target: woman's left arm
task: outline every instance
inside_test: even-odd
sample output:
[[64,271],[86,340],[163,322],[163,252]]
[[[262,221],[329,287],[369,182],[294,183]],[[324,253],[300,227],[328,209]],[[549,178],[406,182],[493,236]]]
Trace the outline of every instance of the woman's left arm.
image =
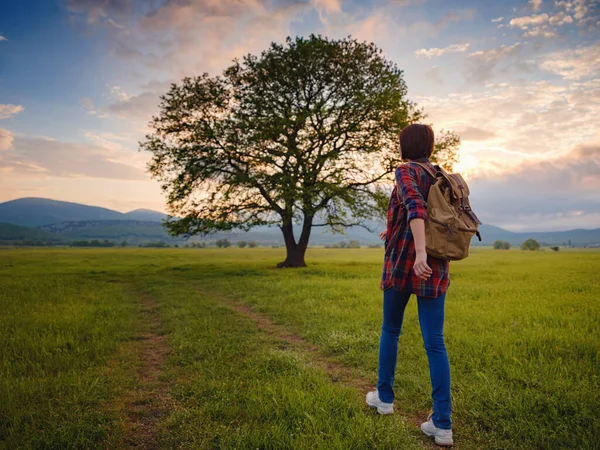
[[428,280],[432,273],[432,270],[427,263],[427,259],[425,233],[425,221],[427,217],[426,203],[419,189],[414,170],[404,165],[397,168],[396,175],[397,184],[400,189],[400,195],[407,210],[407,220],[411,229],[415,246],[416,256],[413,268],[417,277],[423,280]]

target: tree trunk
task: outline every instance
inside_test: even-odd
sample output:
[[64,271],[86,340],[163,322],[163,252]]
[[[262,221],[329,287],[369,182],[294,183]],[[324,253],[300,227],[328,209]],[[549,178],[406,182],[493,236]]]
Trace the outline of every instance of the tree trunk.
[[301,248],[297,245],[296,248],[291,249],[287,248],[287,255],[285,260],[277,264],[277,268],[292,267],[296,268],[299,267],[306,267],[305,258],[304,260],[306,248]]
[[287,253],[286,258],[284,261],[277,264],[277,268],[290,267],[306,267],[305,259],[305,255],[312,225],[312,217],[305,217],[305,218],[301,235],[298,245],[295,241],[291,222],[285,224],[281,227],[284,237]]

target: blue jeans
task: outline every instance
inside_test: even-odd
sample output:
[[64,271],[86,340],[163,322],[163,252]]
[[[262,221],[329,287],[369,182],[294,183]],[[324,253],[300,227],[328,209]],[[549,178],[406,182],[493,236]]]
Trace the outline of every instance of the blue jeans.
[[[418,297],[418,311],[420,326],[426,352],[428,357],[432,387],[433,411],[432,419],[436,427],[442,429],[451,429],[450,369],[443,335],[445,294],[435,298]],[[384,291],[383,320],[379,354],[378,381],[377,386],[379,397],[382,402],[390,403],[394,401],[393,385],[398,354],[398,342],[403,321],[405,308],[409,300],[411,294],[390,288]]]

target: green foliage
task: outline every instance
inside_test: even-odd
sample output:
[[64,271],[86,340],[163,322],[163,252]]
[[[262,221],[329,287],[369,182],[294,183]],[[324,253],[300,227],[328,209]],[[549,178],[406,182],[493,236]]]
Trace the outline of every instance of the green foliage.
[[551,250],[555,251],[556,252],[557,252],[561,249],[557,246],[553,246],[552,248],[551,246]]
[[541,246],[540,246],[539,242],[534,239],[528,239],[522,243],[521,246],[521,250],[524,250],[535,251],[539,250]]
[[227,248],[231,246],[231,241],[227,239],[220,239],[216,241],[216,246],[220,248]]
[[245,241],[238,241],[237,244],[237,246],[241,248],[244,248],[249,244]]
[[[313,226],[324,226],[337,231],[349,226],[363,225],[375,215],[384,216],[389,196],[388,190],[381,188],[383,182],[394,183],[393,174],[400,161],[397,145],[399,132],[403,127],[424,117],[424,113],[406,98],[407,89],[400,69],[385,57],[377,46],[349,38],[334,40],[312,35],[308,38],[287,39],[284,45],[274,43],[258,56],[249,54],[236,61],[219,76],[186,77],[161,98],[160,111],[150,124],[153,130],[139,145],[152,154],[148,170],[161,184],[166,193],[170,214],[178,218],[167,221],[166,226],[173,235],[189,235],[275,224],[281,226],[288,252],[299,247],[303,257]],[[448,165],[454,160],[459,139],[453,133],[443,133],[437,144],[434,160]],[[300,237],[294,236],[291,227],[294,221],[304,223]]]
[[256,248],[258,245],[258,243],[254,241],[250,241],[249,243],[248,241],[248,246],[251,248]]
[[496,240],[493,245],[493,248],[496,249],[504,250],[508,250],[511,248],[511,244],[507,241]]
[[350,240],[349,242],[343,241],[339,241],[341,242],[331,245],[326,245],[325,248],[360,248],[361,246],[359,241],[357,240]]

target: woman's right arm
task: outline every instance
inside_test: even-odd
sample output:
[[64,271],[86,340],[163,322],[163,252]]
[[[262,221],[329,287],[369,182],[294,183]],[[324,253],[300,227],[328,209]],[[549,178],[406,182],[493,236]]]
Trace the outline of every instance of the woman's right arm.
[[423,280],[427,280],[432,274],[432,270],[427,263],[426,243],[425,236],[425,223],[423,219],[413,219],[410,223],[412,233],[415,244],[416,257],[414,262],[413,269],[418,277]]

